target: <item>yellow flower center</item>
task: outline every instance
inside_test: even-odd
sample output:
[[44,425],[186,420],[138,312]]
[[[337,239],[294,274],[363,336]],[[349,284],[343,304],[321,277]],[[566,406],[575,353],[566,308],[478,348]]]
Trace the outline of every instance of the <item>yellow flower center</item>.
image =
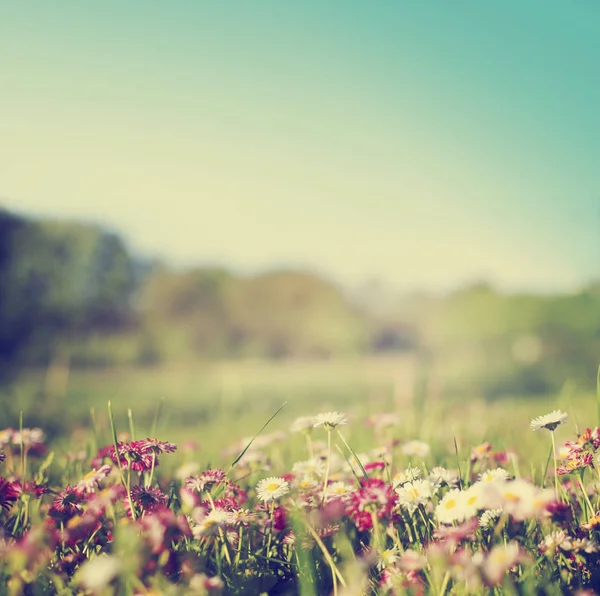
[[504,494],[504,498],[505,500],[515,502],[519,500],[519,496],[514,493],[508,492]]
[[271,483],[266,486],[266,490],[272,492],[278,489],[279,488],[279,484],[275,483]]
[[418,489],[414,488],[413,488],[409,490],[409,492],[410,496],[414,499],[417,499],[419,495],[419,493]]
[[467,501],[468,505],[473,505],[477,500],[477,496],[473,495]]
[[457,506],[455,505],[457,504],[455,499],[449,499],[445,504],[445,508],[448,510],[452,509]]

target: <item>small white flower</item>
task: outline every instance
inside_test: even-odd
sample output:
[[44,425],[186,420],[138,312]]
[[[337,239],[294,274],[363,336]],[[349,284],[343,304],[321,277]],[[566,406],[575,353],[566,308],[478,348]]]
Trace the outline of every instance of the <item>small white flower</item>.
[[381,571],[385,568],[389,566],[394,564],[399,558],[400,552],[397,546],[394,546],[390,549],[388,549],[380,553],[377,560],[377,568]]
[[568,414],[558,410],[554,410],[553,412],[533,419],[530,424],[531,430],[536,431],[544,428],[553,431],[561,424],[567,420]]
[[501,517],[503,513],[503,509],[493,509],[484,512],[481,516],[479,520],[479,526],[484,529],[490,529],[495,527],[497,520]]
[[571,551],[573,545],[572,544],[571,539],[565,531],[561,530],[554,530],[544,538],[543,542],[540,545],[540,549],[550,555],[554,554],[559,549],[565,551]]
[[346,497],[354,491],[354,487],[346,483],[342,482],[332,482],[327,488],[327,500]]
[[598,552],[598,544],[594,541],[587,538],[581,538],[572,540],[572,550],[576,552],[584,552],[590,554]]
[[404,471],[402,471],[395,474],[392,480],[392,485],[395,489],[399,487],[408,482],[412,482],[420,477],[422,473],[420,469],[414,466],[410,466]]
[[479,475],[479,482],[504,482],[508,480],[509,476],[508,472],[500,467],[495,469],[489,469],[483,473]]
[[199,539],[203,537],[216,534],[219,529],[230,523],[230,513],[220,509],[215,509],[206,514],[199,508],[196,508],[192,513],[192,519],[195,523],[192,528],[192,533],[195,539]]
[[415,440],[405,443],[402,447],[402,452],[409,457],[413,457],[426,458],[430,451],[430,446],[426,443],[422,441]]
[[187,477],[192,476],[196,474],[200,471],[200,465],[196,462],[187,462],[177,469],[175,473],[176,478],[182,481],[186,479]]
[[436,517],[440,523],[451,524],[456,521],[462,521],[465,519],[467,511],[465,500],[465,493],[456,488],[448,492],[442,499],[437,506],[435,510]]
[[422,569],[426,566],[427,562],[426,558],[420,553],[416,551],[408,549],[403,552],[397,565],[404,570],[417,571]]
[[345,415],[341,413],[337,412],[328,412],[324,413],[320,413],[315,417],[313,426],[316,428],[322,426],[327,430],[332,430],[338,426],[346,425],[348,421]]
[[98,470],[94,469],[86,474],[83,479],[79,481],[75,487],[76,491],[80,493],[89,494],[95,492],[102,480],[108,476],[112,469],[112,466],[106,464],[101,466]]
[[443,484],[450,486],[452,486],[458,483],[458,475],[454,472],[438,466],[433,468],[430,473],[429,477],[432,483],[437,486],[441,486]]
[[475,516],[479,510],[485,509],[485,485],[478,482],[469,487],[464,493],[466,511],[465,512],[465,517],[468,518]]
[[119,573],[122,566],[121,560],[117,557],[103,554],[95,557],[85,562],[82,566],[77,575],[78,583],[87,589],[92,591],[96,591],[108,586]]
[[426,503],[431,496],[431,486],[429,480],[416,480],[404,484],[396,490],[398,496],[398,500],[401,506],[408,510],[408,512],[412,515],[420,503],[421,504]]
[[293,464],[292,469],[292,473],[297,476],[314,476],[319,477],[323,475],[325,467],[324,463],[321,459],[317,458],[313,458],[305,461],[300,461]]
[[291,424],[290,429],[291,432],[300,432],[307,431],[314,426],[315,418],[312,416],[303,416],[298,418]]
[[516,542],[509,542],[507,543],[494,546],[483,563],[483,570],[485,578],[492,584],[499,584],[506,572],[520,562],[522,558],[521,552]]
[[257,495],[260,500],[267,501],[276,499],[288,493],[290,490],[288,482],[282,478],[273,477],[260,480],[256,487]]

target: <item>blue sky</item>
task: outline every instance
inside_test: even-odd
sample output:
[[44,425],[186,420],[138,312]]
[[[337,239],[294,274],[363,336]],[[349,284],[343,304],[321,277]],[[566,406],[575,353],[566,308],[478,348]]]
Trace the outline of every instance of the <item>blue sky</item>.
[[353,286],[375,276],[397,289],[443,289],[483,277],[506,289],[570,289],[599,276],[600,245],[600,4],[594,1],[412,2],[305,1],[301,2],[65,2],[4,3],[0,0],[0,192],[4,205],[27,212],[97,220],[119,229],[135,250],[164,257],[176,264],[221,263],[244,272],[284,265],[308,267]]

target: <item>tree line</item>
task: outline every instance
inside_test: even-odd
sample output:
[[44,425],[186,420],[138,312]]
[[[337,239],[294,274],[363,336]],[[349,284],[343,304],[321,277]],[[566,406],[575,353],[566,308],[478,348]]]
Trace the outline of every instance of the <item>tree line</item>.
[[198,267],[183,271],[133,255],[119,235],[98,225],[26,217],[0,209],[0,379],[8,379],[23,366],[45,366],[59,355],[69,358],[72,366],[148,365],[179,360],[230,358],[326,358],[382,352],[414,351],[434,363],[447,393],[481,393],[489,397],[510,393],[537,393],[555,390],[567,379],[586,384],[593,377],[600,350],[600,285],[593,285],[567,296],[504,295],[483,284],[472,286],[443,297],[421,295],[400,297],[384,312],[370,308],[368,302],[349,295],[329,280],[307,272],[279,270],[244,277],[222,268]]

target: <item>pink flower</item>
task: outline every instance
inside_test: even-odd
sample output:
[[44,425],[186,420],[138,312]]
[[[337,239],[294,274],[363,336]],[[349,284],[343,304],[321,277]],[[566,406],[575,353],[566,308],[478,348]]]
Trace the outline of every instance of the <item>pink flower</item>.
[[159,507],[168,503],[168,498],[158,487],[145,487],[138,485],[131,488],[131,499],[138,509],[143,512],[153,511]]
[[0,478],[0,506],[7,511],[11,508],[12,504],[18,499],[19,495],[19,491],[15,487],[14,483],[10,482],[4,478]]
[[76,491],[74,487],[67,485],[63,491],[61,491],[55,499],[49,511],[50,516],[60,519],[67,519],[77,514],[82,510],[83,497]]

